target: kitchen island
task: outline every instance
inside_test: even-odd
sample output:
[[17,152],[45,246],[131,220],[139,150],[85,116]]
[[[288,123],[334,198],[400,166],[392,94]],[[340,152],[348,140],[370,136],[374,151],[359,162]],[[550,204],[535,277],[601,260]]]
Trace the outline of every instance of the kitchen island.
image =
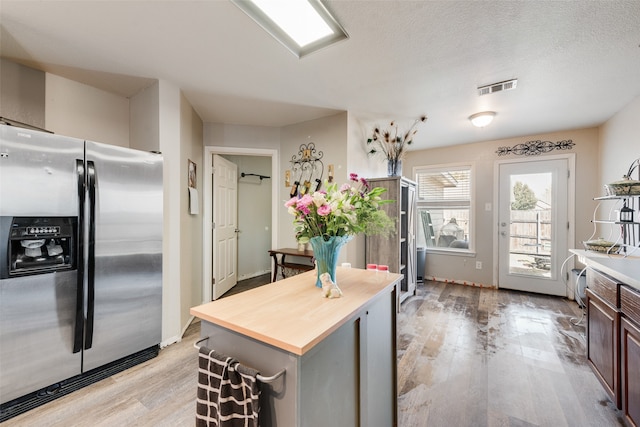
[[273,382],[261,384],[261,426],[346,426],[395,426],[397,422],[396,317],[401,275],[337,267],[337,281],[344,294],[341,299],[322,298],[320,289],[315,287],[316,271],[312,271],[192,308],[190,313],[202,320],[201,334],[207,347],[236,358],[243,364],[258,369],[263,376],[270,376],[284,370],[284,374]]

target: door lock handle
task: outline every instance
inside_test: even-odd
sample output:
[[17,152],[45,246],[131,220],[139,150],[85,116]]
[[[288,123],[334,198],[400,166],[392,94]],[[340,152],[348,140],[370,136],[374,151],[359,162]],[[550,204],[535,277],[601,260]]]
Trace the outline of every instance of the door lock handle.
[[507,235],[508,234],[504,231],[503,231],[499,233],[501,234],[501,235],[506,237]]

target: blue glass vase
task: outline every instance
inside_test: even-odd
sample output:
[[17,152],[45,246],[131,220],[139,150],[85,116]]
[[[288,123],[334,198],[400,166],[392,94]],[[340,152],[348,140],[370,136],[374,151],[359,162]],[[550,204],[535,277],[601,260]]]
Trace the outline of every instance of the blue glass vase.
[[389,177],[398,176],[402,176],[402,160],[396,159],[388,159],[387,163],[388,169],[388,175]]
[[340,250],[344,244],[351,240],[352,236],[332,236],[326,241],[323,236],[316,236],[309,239],[314,252],[314,256],[316,263],[317,276],[316,287],[322,288],[320,277],[324,272],[329,273],[332,281],[337,284],[336,279],[336,268]]

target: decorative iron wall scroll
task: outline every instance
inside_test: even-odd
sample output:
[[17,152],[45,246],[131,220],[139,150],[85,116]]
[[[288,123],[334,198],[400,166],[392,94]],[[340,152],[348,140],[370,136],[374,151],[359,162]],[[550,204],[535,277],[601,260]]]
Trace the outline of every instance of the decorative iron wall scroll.
[[307,194],[320,189],[324,170],[324,166],[322,161],[323,155],[323,151],[317,151],[314,143],[310,142],[307,144],[300,144],[298,155],[293,155],[290,161],[292,165],[292,174],[294,178],[294,183],[291,190],[290,197]]
[[510,154],[530,156],[550,152],[554,150],[571,150],[575,143],[571,140],[565,140],[556,142],[536,140],[514,145],[513,147],[499,147],[496,153],[500,156]]

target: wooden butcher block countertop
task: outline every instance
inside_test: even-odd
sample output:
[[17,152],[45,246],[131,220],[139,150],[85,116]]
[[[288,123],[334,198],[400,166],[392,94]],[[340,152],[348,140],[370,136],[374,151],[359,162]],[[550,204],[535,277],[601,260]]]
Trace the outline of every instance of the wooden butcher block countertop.
[[316,274],[314,270],[198,306],[191,308],[190,313],[199,318],[297,355],[302,355],[345,323],[370,301],[387,289],[397,284],[403,276],[399,274],[370,271],[359,269],[337,267],[337,283],[343,292],[343,298],[329,299],[322,297],[320,289],[315,286]]

